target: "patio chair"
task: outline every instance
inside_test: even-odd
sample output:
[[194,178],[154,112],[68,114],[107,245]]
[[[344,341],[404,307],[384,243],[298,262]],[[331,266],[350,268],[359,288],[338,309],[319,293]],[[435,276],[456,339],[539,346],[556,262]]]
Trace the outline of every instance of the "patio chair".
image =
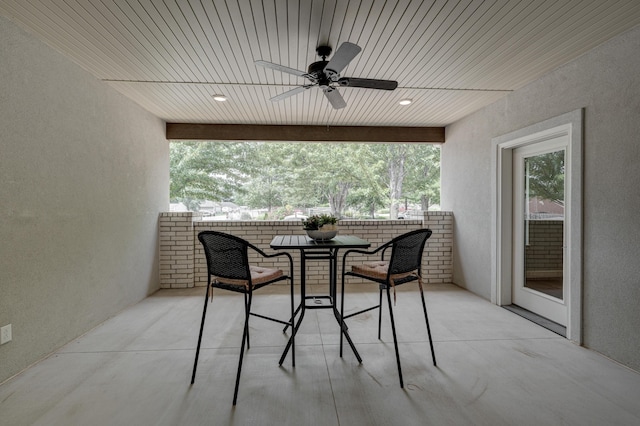
[[[201,324],[192,375],[191,384],[194,384],[205,321],[209,296],[214,288],[218,288],[244,294],[244,328],[237,372],[233,401],[233,405],[236,405],[241,371],[245,349],[245,342],[250,349],[249,328],[249,319],[250,315],[291,326],[293,331],[294,309],[293,261],[289,253],[268,254],[242,238],[216,231],[203,231],[198,234],[198,238],[204,248],[207,263],[208,279]],[[291,312],[288,322],[251,312],[251,307],[254,291],[273,283],[285,280],[289,280],[291,289],[290,306]],[[273,258],[286,255],[289,263],[289,275],[285,275],[282,269],[264,268],[249,263],[249,249],[257,253],[263,258]],[[292,331],[291,342],[292,365],[295,366],[295,332]]]
[[[432,231],[428,229],[420,229],[399,236],[371,251],[355,249],[346,251],[343,256],[342,267],[341,312],[341,330],[345,329],[344,321],[352,317],[374,309],[379,309],[378,328],[378,339],[381,339],[382,307],[382,291],[386,290],[400,384],[400,388],[404,387],[396,333],[394,317],[390,291],[393,290],[395,299],[395,287],[409,282],[418,281],[433,363],[436,366],[436,361],[424,296],[421,269],[422,256],[426,241],[431,236]],[[379,304],[345,316],[344,311],[344,292],[346,276],[351,276],[379,283]],[[381,260],[350,265],[350,271],[347,265],[348,257],[355,254],[369,256],[377,255],[379,252]],[[391,251],[389,261],[385,260],[385,254],[389,248]],[[340,347],[340,356],[342,356],[343,339],[341,332]]]

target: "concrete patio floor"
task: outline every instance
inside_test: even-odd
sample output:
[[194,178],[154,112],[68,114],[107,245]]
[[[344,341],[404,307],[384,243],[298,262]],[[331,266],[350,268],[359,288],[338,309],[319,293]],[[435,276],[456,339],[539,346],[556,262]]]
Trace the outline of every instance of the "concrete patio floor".
[[[217,292],[209,309],[196,383],[189,385],[205,289],[162,290],[117,315],[0,386],[0,425],[350,425],[640,425],[640,375],[594,352],[581,347],[506,310],[451,284],[428,285],[426,294],[438,366],[433,366],[416,286],[409,285],[398,288],[396,311],[405,388],[399,386],[387,309],[384,310],[382,341],[377,339],[377,315],[375,311],[350,320],[350,332],[364,360],[360,365],[347,346],[343,358],[338,357],[338,326],[330,311],[308,311],[297,338],[295,369],[289,355],[281,368],[277,362],[290,333],[284,334],[280,325],[252,317],[251,347],[245,358],[236,408],[231,406],[242,326],[242,295]],[[256,292],[254,307],[259,312],[287,318],[288,286],[274,285]],[[378,297],[376,287],[358,284],[349,286],[346,302],[350,312],[374,304]],[[315,287],[310,293],[324,291]]]

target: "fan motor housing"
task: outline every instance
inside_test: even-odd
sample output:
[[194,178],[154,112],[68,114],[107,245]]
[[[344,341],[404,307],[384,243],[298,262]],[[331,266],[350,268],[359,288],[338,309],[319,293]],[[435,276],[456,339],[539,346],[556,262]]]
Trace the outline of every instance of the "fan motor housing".
[[325,73],[324,70],[326,65],[329,61],[318,61],[309,65],[308,70],[308,74],[314,77],[317,83],[321,88],[325,88],[330,86],[331,81]]
[[324,69],[328,62],[329,61],[316,61],[318,62],[311,63],[308,67],[308,74],[310,74],[318,76],[324,72]]

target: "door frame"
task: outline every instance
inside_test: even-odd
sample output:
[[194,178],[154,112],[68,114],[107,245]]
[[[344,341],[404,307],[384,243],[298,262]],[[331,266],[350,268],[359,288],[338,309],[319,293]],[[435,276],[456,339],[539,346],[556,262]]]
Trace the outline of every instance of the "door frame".
[[492,225],[491,240],[491,302],[500,306],[511,304],[512,293],[511,289],[512,273],[513,234],[512,229],[513,149],[554,138],[565,136],[569,138],[567,149],[567,162],[571,165],[568,173],[571,183],[570,197],[566,202],[569,207],[567,214],[565,251],[567,266],[565,283],[568,287],[567,306],[568,311],[567,324],[567,338],[579,344],[582,342],[582,174],[583,109],[579,109],[492,139],[492,164],[491,219]]

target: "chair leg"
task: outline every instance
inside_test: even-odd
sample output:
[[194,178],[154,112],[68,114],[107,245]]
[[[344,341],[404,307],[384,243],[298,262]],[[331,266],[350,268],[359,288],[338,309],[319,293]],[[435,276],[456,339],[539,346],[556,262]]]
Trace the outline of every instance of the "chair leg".
[[238,391],[239,389],[239,384],[245,349],[245,341],[248,347],[249,327],[249,322],[250,310],[252,298],[252,294],[250,291],[248,298],[248,302],[245,306],[246,309],[245,320],[243,335],[240,353],[235,386],[233,400],[233,405],[236,405]]
[[396,357],[399,376],[400,383],[400,387],[403,388],[403,379],[400,360],[397,339],[395,325],[392,305],[390,293],[388,286],[386,290],[390,314],[391,324],[395,350]]
[[194,365],[192,373],[191,384],[193,384],[195,380],[196,371],[199,357],[199,354],[205,321],[208,302],[208,297],[210,289],[210,283],[209,281],[205,295],[204,306],[203,311],[197,346],[195,357]]
[[247,349],[250,349],[250,340],[248,324],[249,312],[248,306],[247,293],[244,293],[245,313],[245,314],[247,318],[246,334],[247,344]]
[[344,306],[345,290],[344,292],[345,284],[345,276],[344,271],[342,275],[341,286],[341,298],[340,321],[340,339],[339,356],[342,357],[343,355],[343,349],[344,329],[345,325],[344,320]]
[[287,329],[291,326],[292,327],[295,322],[295,318],[298,313],[301,309],[301,308],[300,304],[293,312],[292,316],[288,323],[287,323],[283,329],[283,333],[286,333]]
[[378,338],[380,341],[381,337],[381,329],[382,317],[381,319],[382,313],[382,286],[380,286],[379,295],[379,303],[378,307],[379,311],[378,332]]
[[290,292],[291,314],[291,322],[292,334],[291,339],[292,345],[291,349],[292,353],[292,366],[295,367],[295,329],[294,325],[295,315],[294,289],[294,282],[292,276],[290,279],[290,288],[291,294]]
[[432,338],[430,328],[428,317],[427,313],[425,300],[422,288],[420,290],[423,308],[424,313],[426,322],[427,329],[429,340],[432,357],[433,363],[435,367],[436,365],[436,360],[435,355]]

